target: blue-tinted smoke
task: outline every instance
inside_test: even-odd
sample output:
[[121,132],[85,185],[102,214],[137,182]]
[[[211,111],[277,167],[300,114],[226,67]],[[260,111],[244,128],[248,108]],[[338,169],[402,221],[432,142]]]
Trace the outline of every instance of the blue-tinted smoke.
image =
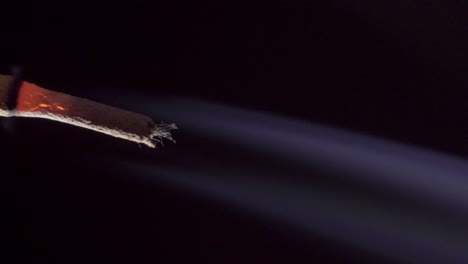
[[[181,129],[181,133],[196,133],[261,153],[268,153],[285,161],[303,166],[332,168],[341,178],[336,179],[367,185],[373,188],[415,199],[424,204],[427,213],[436,215],[431,208],[441,208],[458,216],[453,224],[437,221],[419,213],[387,206],[383,203],[364,199],[345,193],[332,192],[326,188],[296,181],[290,174],[282,172],[271,172],[271,177],[258,177],[262,172],[256,168],[255,161],[251,161],[251,171],[234,167],[224,169],[210,169],[201,165],[200,169],[183,169],[138,162],[125,164],[132,172],[141,170],[141,175],[150,175],[150,180],[181,187],[188,191],[208,196],[231,205],[256,211],[260,215],[274,218],[304,230],[329,236],[349,243],[354,246],[363,248],[413,263],[468,263],[468,230],[465,226],[468,214],[468,165],[466,161],[450,156],[396,143],[279,117],[188,99],[174,98],[170,100],[158,100],[139,98],[136,104],[127,107],[152,115],[156,120],[175,122]],[[308,175],[308,170],[303,170],[303,176],[313,178],[312,174]],[[203,141],[199,146],[203,149]]]

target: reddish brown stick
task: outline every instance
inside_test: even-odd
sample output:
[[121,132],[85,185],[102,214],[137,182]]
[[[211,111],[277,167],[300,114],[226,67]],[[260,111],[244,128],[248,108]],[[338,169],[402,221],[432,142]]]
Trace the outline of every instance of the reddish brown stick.
[[44,118],[74,125],[107,134],[116,137],[147,145],[152,148],[156,147],[156,143],[165,138],[172,140],[170,130],[177,127],[173,124],[156,124],[149,117],[92,101],[45,89],[28,82],[22,82],[19,88],[16,101],[16,105],[13,109],[7,103],[11,95],[12,86],[11,88],[12,77],[3,75],[0,75],[0,116],[8,117],[11,116]]

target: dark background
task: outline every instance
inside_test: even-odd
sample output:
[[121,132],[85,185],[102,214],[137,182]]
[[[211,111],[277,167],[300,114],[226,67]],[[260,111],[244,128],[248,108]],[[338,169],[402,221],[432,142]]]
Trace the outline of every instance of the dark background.
[[[468,133],[466,101],[468,42],[466,15],[467,4],[462,1],[395,0],[391,1],[338,0],[305,2],[275,1],[264,4],[228,5],[217,3],[158,3],[151,1],[120,1],[101,3],[77,1],[60,2],[38,1],[32,5],[6,4],[2,9],[0,68],[7,74],[11,65],[20,65],[24,70],[24,79],[50,89],[93,99],[93,94],[108,93],[108,103],[126,99],[119,94],[136,94],[146,96],[186,96],[336,127],[464,157],[468,156]],[[247,261],[303,259],[343,263],[352,263],[366,258],[377,263],[384,262],[356,249],[350,249],[320,236],[309,237],[292,230],[200,198],[194,199],[171,189],[159,188],[157,194],[144,184],[114,179],[118,172],[111,172],[112,164],[103,164],[90,157],[95,153],[106,154],[106,146],[123,153],[119,158],[143,159],[130,145],[63,126],[33,120],[39,131],[22,138],[14,137],[2,143],[12,154],[8,162],[18,177],[6,177],[8,198],[15,197],[11,203],[12,225],[21,223],[18,228],[9,228],[13,255],[32,261],[67,263],[109,257],[109,262],[152,263],[157,259],[180,260],[191,255],[196,259]],[[167,144],[168,157],[202,147],[180,129],[174,133],[178,146]],[[40,130],[41,126],[65,132],[51,136]],[[63,147],[74,136],[79,144]],[[21,160],[30,162],[28,166],[12,165]],[[55,167],[49,165],[52,160],[60,164]],[[218,243],[224,238],[231,242]],[[126,145],[121,150],[116,144]]]

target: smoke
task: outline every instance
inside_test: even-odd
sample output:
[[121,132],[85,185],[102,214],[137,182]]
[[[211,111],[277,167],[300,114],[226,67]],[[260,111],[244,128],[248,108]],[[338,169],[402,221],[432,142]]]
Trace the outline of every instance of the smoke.
[[[169,100],[138,98],[136,104],[127,106],[148,114],[159,120],[175,122],[181,129],[180,133],[194,133],[227,145],[239,145],[239,151],[256,152],[258,159],[230,160],[228,155],[218,155],[215,160],[205,160],[194,155],[197,165],[188,169],[161,165],[150,162],[129,162],[124,165],[131,171],[138,171],[149,180],[181,187],[190,192],[208,196],[231,205],[253,210],[259,214],[286,222],[299,229],[326,235],[358,247],[413,263],[466,263],[468,259],[466,251],[468,244],[466,222],[468,214],[468,164],[464,160],[431,151],[290,119],[184,98],[173,98]],[[285,168],[277,170],[273,163],[279,160]],[[361,193],[357,187],[367,186],[367,195]],[[350,184],[348,190],[336,189],[340,185]],[[212,164],[221,162],[226,169],[220,169]],[[384,201],[389,195],[394,204]],[[322,182],[328,176],[328,185]],[[198,146],[204,148],[203,143]]]
[[260,152],[271,153],[279,157],[308,165],[318,164],[339,169],[352,175],[355,180],[367,182],[422,197],[434,203],[439,203],[468,213],[468,167],[467,162],[447,155],[370,137],[287,119],[189,99],[175,99],[166,101],[152,101],[151,106],[143,106],[142,110],[147,111],[157,118],[164,120],[173,120],[187,131],[192,131],[228,142],[242,145]]

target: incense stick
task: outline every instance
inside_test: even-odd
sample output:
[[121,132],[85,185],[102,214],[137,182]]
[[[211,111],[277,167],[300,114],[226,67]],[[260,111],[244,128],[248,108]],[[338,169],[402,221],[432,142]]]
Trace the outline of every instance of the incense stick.
[[43,118],[73,125],[96,131],[119,138],[147,145],[148,147],[155,148],[157,143],[166,138],[172,140],[170,130],[178,128],[173,124],[157,124],[150,118],[144,115],[128,111],[89,100],[45,89],[28,82],[21,82],[16,98],[16,105],[13,107],[8,104],[8,98],[11,97],[13,88],[12,84],[13,78],[9,76],[0,75],[0,116],[8,117],[12,116],[23,117]]

